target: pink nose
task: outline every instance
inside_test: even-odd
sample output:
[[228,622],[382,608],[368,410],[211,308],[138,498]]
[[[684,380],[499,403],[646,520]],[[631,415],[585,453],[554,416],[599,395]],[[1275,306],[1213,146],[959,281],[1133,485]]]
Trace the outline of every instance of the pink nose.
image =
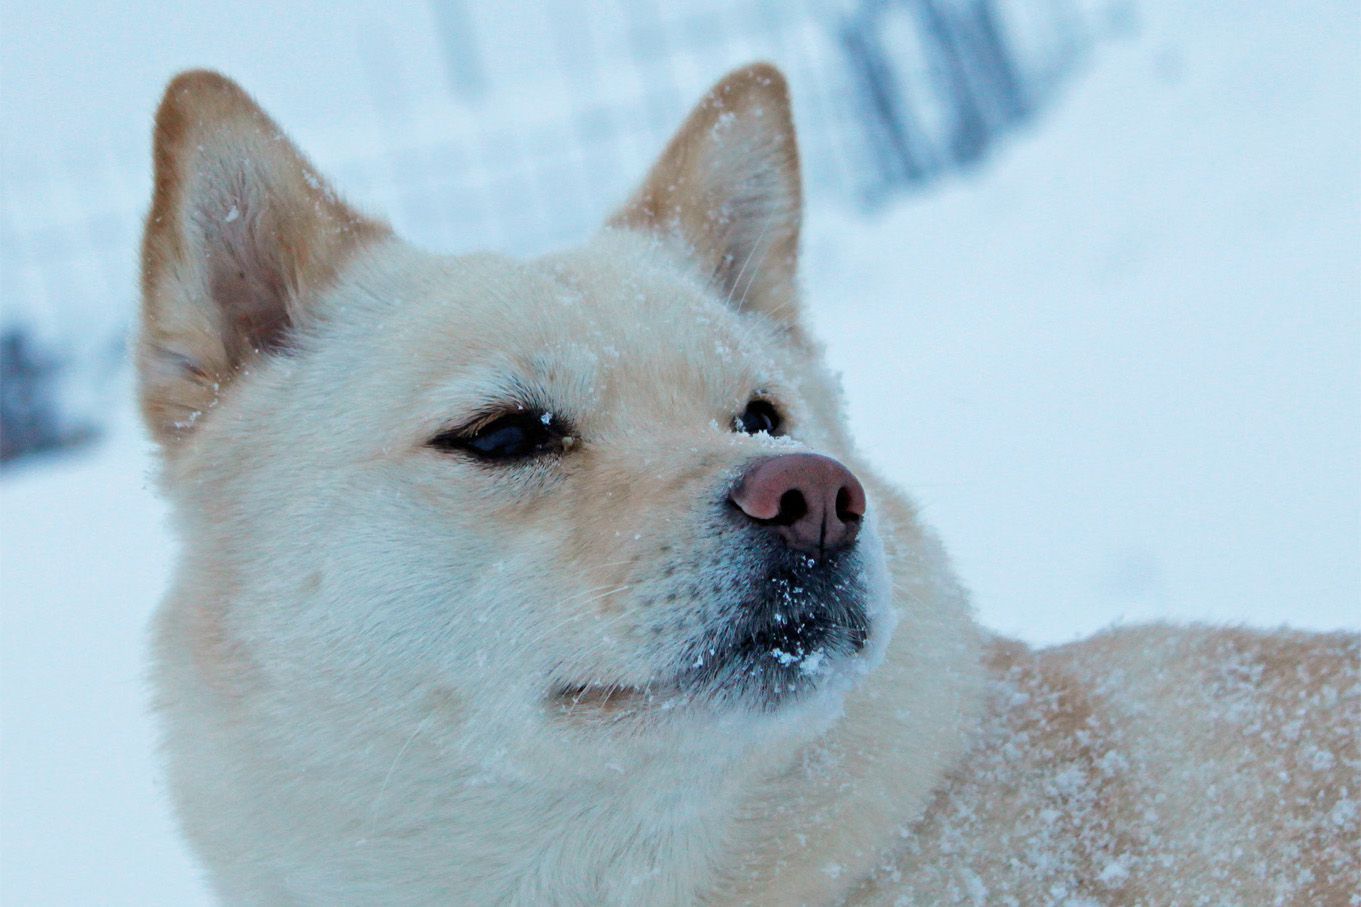
[[730,495],[732,502],[754,522],[767,526],[780,535],[791,549],[807,554],[820,556],[849,547],[857,536],[866,508],[865,490],[854,475],[838,461],[818,454],[802,453],[782,455],[759,461],[746,471]]

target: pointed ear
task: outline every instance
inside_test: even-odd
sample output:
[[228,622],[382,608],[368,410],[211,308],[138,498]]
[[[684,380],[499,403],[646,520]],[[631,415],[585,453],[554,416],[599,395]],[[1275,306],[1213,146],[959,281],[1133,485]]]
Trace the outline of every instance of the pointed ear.
[[788,325],[796,318],[795,282],[802,209],[798,154],[786,81],[780,72],[769,64],[757,63],[729,74],[704,97],[669,144],[637,193],[611,220],[610,225],[650,231],[678,244],[724,297],[743,310],[760,311]]
[[166,447],[187,435],[244,366],[252,360],[287,347],[292,331],[307,320],[310,305],[356,249],[389,233],[384,225],[365,219],[341,202],[264,112],[233,82],[213,72],[184,72],[170,83],[156,115],[154,142],[154,197],[143,240],[141,321],[137,360],[142,410],[153,435]]

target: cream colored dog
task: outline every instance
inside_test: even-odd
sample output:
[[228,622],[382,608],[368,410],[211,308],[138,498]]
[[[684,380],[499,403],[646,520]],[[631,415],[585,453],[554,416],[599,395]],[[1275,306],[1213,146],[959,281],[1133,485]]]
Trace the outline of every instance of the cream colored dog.
[[1149,626],[1039,653],[980,631],[938,545],[906,501],[855,458],[837,389],[803,323],[795,285],[801,210],[796,146],[783,78],[760,64],[729,75],[702,101],[632,200],[584,247],[524,263],[490,254],[451,258],[418,251],[343,204],[244,92],[214,73],[185,73],[171,84],[156,119],[154,200],[145,239],[139,386],[184,545],[177,578],[156,623],[155,678],[170,782],[182,823],[223,901],[235,904],[1355,904],[1358,890],[1358,638]]

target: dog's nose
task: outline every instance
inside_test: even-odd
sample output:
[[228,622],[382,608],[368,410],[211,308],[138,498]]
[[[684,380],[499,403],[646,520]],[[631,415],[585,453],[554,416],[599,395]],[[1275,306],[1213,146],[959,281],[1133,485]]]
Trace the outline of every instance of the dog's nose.
[[791,549],[807,554],[821,556],[849,547],[857,536],[866,508],[864,488],[847,467],[832,458],[810,453],[781,455],[759,461],[747,470],[730,494],[731,501],[750,519],[777,532]]

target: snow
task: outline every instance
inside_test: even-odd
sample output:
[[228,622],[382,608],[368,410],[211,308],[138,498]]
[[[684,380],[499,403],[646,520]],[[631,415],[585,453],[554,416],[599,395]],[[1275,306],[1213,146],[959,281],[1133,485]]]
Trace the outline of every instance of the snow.
[[1354,3],[1313,3],[1311,17],[1286,4],[1147,4],[1143,38],[1106,47],[1093,72],[1079,79],[1065,103],[986,171],[889,211],[871,228],[818,213],[810,224],[810,281],[817,329],[843,373],[857,439],[875,464],[913,492],[944,539],[987,624],[1033,640],[1061,642],[1112,622],[1174,616],[1326,628],[1361,621],[1361,103],[1358,10]]
[[0,484],[0,571],[4,588],[0,650],[0,700],[3,704],[0,829],[0,903],[31,905],[208,903],[186,851],[174,832],[165,798],[153,778],[154,736],[146,713],[145,626],[152,607],[163,591],[175,550],[164,527],[165,510],[149,483],[146,446],[129,410],[119,418],[117,431],[94,453],[19,469]]
[[[1139,36],[1106,48],[1059,107],[979,172],[884,211],[869,222],[824,207],[810,212],[806,262],[812,318],[844,380],[856,435],[868,459],[915,495],[945,540],[988,625],[1036,643],[1062,641],[1120,620],[1197,619],[1320,628],[1361,626],[1361,127],[1361,16],[1352,0],[1316,0],[1305,13],[1284,1],[1214,6],[1170,1],[1144,5]],[[150,483],[148,449],[125,393],[113,434],[92,452],[19,467],[0,481],[0,573],[3,577],[0,901],[27,904],[206,904],[206,892],[172,825],[156,779],[143,681],[146,621],[168,578],[174,550]],[[1337,823],[1353,822],[1358,808],[1350,799],[1334,806]],[[1102,872],[1114,884],[1129,867],[1112,862]]]

